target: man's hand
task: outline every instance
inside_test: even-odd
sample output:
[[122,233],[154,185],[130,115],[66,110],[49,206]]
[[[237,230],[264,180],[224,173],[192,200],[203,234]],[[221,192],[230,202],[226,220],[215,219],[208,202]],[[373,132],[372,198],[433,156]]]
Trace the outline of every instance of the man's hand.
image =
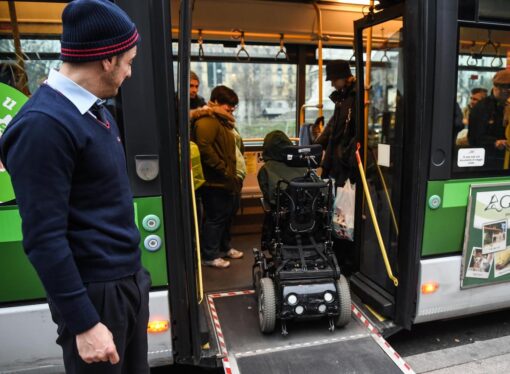
[[117,364],[120,359],[113,340],[113,336],[106,326],[101,323],[97,323],[94,327],[76,336],[76,342],[79,355],[86,363],[91,363],[95,362],[108,361],[112,364]]

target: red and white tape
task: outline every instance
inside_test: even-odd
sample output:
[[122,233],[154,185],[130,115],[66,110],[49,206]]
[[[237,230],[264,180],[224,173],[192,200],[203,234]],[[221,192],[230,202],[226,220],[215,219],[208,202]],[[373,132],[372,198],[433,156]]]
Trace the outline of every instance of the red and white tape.
[[403,373],[410,374],[415,374],[414,370],[404,360],[391,346],[382,336],[377,328],[375,328],[363,314],[352,303],[352,311],[355,317],[359,319],[362,323],[369,331],[372,337],[388,356],[399,368]]
[[208,305],[210,310],[213,323],[221,353],[223,357],[222,360],[223,365],[225,374],[233,374],[233,373],[228,356],[228,353],[221,326],[214,302],[215,298],[227,297],[254,294],[255,290],[246,290],[242,291],[235,291],[207,294]]

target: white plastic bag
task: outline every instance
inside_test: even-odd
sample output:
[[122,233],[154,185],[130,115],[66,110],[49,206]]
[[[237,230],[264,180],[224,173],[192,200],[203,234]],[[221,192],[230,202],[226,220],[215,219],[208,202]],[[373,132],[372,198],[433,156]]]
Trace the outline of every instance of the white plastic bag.
[[355,184],[351,184],[350,180],[348,179],[343,187],[338,187],[335,199],[334,210],[332,220],[332,226],[334,234],[337,238],[352,241],[354,241],[354,227],[355,205]]

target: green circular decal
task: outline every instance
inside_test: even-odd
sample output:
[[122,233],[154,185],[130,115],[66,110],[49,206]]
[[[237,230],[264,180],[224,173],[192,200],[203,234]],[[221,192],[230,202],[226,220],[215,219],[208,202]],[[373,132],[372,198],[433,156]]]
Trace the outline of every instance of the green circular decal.
[[[0,83],[0,137],[1,137],[7,125],[12,119],[28,99],[23,93],[8,85]],[[0,163],[0,202],[8,201],[14,199],[14,194],[9,176],[1,162]]]

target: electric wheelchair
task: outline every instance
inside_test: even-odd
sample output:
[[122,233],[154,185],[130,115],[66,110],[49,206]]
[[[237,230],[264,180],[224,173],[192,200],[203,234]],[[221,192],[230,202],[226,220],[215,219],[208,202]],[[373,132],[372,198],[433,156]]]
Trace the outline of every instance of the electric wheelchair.
[[[313,170],[318,167],[322,152],[320,144],[311,146],[286,146],[282,148],[283,155],[279,163],[280,171],[289,168],[295,172],[289,175],[296,175],[295,171],[301,168],[302,174],[289,180],[283,177],[278,180],[271,196],[261,199],[265,214],[265,219],[262,233],[261,250],[254,249],[253,281],[258,301],[258,310],[260,329],[264,334],[274,332],[276,321],[280,319],[282,335],[287,335],[287,320],[326,318],[329,320],[329,328],[331,332],[337,327],[342,327],[349,323],[351,314],[351,300],[348,282],[341,272],[333,251],[331,220],[333,204],[332,182],[320,179]],[[268,173],[275,174],[274,170]]]

